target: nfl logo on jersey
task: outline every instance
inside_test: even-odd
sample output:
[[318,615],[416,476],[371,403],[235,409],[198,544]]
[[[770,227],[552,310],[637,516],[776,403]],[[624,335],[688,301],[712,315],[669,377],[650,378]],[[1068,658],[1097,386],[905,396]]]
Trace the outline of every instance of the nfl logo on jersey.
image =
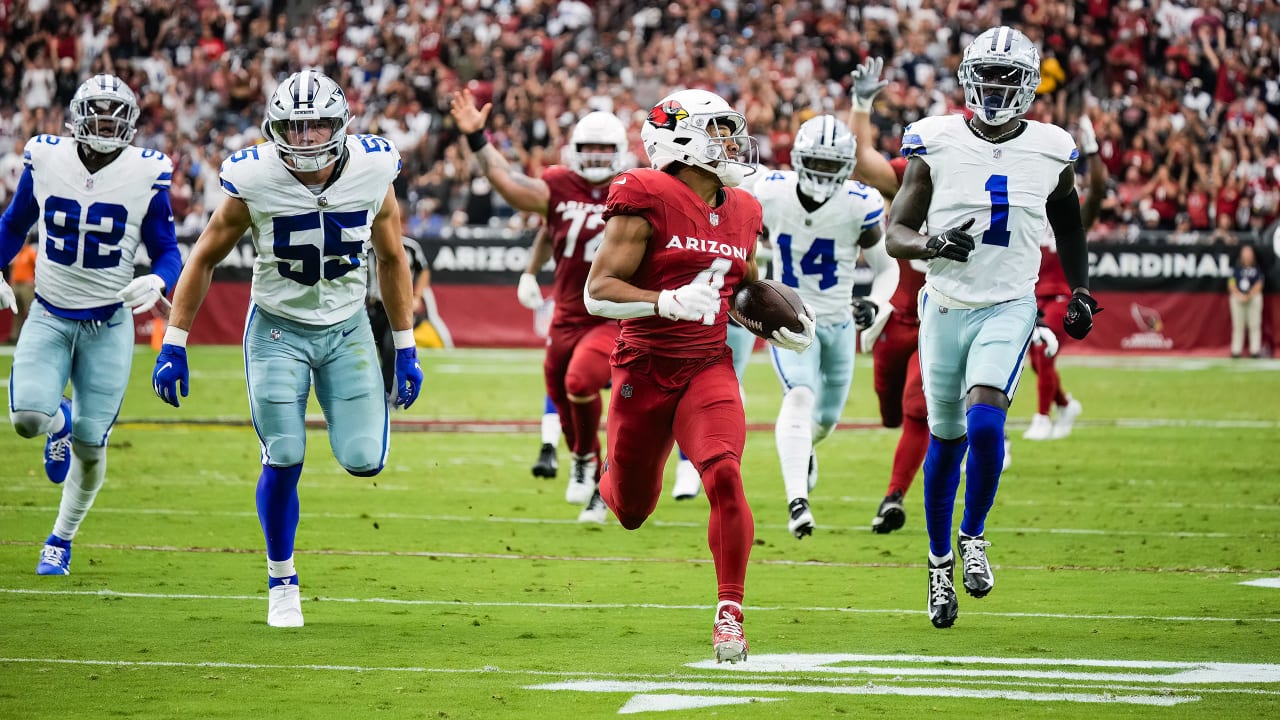
[[993,159],[1000,159],[1002,155],[1002,151],[1001,148],[993,148]]
[[709,220],[712,226],[718,226],[719,221],[719,217],[717,213],[709,213]]

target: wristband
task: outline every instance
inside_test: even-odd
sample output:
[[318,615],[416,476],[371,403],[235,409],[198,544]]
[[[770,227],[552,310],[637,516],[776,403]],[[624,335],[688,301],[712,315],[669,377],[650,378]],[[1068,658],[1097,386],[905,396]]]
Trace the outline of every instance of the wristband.
[[412,328],[404,330],[394,330],[392,333],[393,343],[396,350],[400,350],[417,347]]
[[169,344],[185,348],[188,340],[189,331],[172,326],[168,326],[165,332],[162,343]]
[[470,133],[466,133],[465,137],[470,150],[474,153],[478,152],[486,146],[489,142],[484,130],[482,129]]

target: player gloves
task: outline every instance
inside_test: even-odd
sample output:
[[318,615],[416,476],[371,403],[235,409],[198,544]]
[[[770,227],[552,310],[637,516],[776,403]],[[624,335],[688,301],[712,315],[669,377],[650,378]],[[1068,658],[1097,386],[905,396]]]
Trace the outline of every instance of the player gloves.
[[1037,346],[1044,345],[1044,354],[1046,358],[1051,358],[1055,356],[1059,349],[1059,342],[1052,330],[1045,325],[1038,323],[1033,330],[1031,337],[1031,343]]
[[1092,296],[1085,292],[1076,289],[1068,303],[1063,322],[1064,331],[1073,338],[1080,340],[1085,338],[1093,327],[1093,316],[1103,310]]
[[396,350],[395,370],[396,376],[396,393],[395,406],[407,409],[415,402],[419,395],[424,376],[416,352],[416,347],[408,347]]
[[517,290],[517,296],[520,303],[525,307],[532,310],[538,309],[543,304],[543,297],[535,276],[535,275],[526,272],[521,274]]
[[879,307],[875,301],[862,297],[857,297],[852,299],[853,316],[856,327],[860,330],[864,330],[874,324]]
[[0,278],[0,310],[8,309],[17,312],[17,304],[15,295],[11,287],[5,282],[3,278]]
[[959,228],[952,228],[938,235],[929,238],[926,243],[926,248],[930,253],[931,258],[941,258],[953,260],[959,262],[967,262],[969,253],[976,247],[973,237],[967,232],[975,222],[974,218],[970,218],[966,223]]
[[1088,156],[1099,152],[1099,146],[1091,120],[1088,114],[1084,114],[1080,117],[1079,124],[1079,138],[1081,155]]
[[704,283],[692,283],[673,290],[664,290],[660,292],[656,305],[658,314],[667,319],[675,321],[691,321],[711,324],[720,308],[721,302],[719,291]]
[[134,315],[140,314],[152,309],[163,295],[165,287],[164,280],[157,274],[147,274],[134,279],[115,295],[128,307],[131,308]]
[[186,352],[186,348],[176,344],[164,343],[158,356],[153,371],[153,389],[157,396],[166,402],[176,407],[180,407],[178,396],[179,390],[182,397],[188,397],[189,372]]
[[880,78],[883,67],[883,60],[880,56],[867,59],[852,71],[851,100],[854,111],[870,113],[875,97],[888,85],[888,81]]
[[797,333],[785,327],[781,327],[775,330],[769,342],[780,349],[789,350],[799,353],[807,349],[812,343],[815,333],[815,313],[807,303],[804,306],[805,313],[798,316],[803,328],[802,332]]

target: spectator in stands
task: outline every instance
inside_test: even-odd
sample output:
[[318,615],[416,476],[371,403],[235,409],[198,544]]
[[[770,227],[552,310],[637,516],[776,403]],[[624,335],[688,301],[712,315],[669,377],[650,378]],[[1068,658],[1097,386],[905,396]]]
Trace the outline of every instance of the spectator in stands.
[[14,294],[17,306],[9,329],[8,344],[16,344],[21,329],[28,315],[35,291],[36,235],[28,236],[28,241],[10,264],[9,273],[9,283]]
[[1251,244],[1242,244],[1231,276],[1228,281],[1229,303],[1232,323],[1231,356],[1238,359],[1243,351],[1246,329],[1248,334],[1250,356],[1257,358],[1261,356],[1261,345],[1263,298],[1263,275],[1258,265],[1254,248]]

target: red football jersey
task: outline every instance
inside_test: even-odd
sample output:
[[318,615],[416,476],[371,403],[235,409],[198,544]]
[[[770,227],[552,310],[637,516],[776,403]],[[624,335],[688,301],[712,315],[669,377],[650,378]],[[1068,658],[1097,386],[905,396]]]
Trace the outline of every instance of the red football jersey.
[[1073,294],[1066,278],[1060,259],[1056,250],[1056,246],[1050,244],[1041,246],[1042,256],[1038,279],[1035,289],[1036,297],[1046,297]]
[[713,209],[689,187],[668,173],[651,169],[635,169],[618,176],[610,186],[605,219],[621,214],[644,217],[653,228],[643,260],[629,282],[637,287],[659,291],[678,288],[701,279],[720,285],[721,307],[712,326],[690,321],[672,321],[658,316],[621,320],[621,339],[630,346],[652,350],[655,354],[677,357],[711,357],[725,350],[728,300],[745,275],[757,238],[763,227],[761,206],[749,192],[738,188],[724,188],[725,200]]
[[919,292],[925,282],[925,274],[920,272],[911,266],[909,260],[897,259],[900,273],[899,281],[890,303],[899,319],[918,324],[918,300]]
[[612,319],[590,315],[585,308],[583,292],[591,264],[603,236],[605,202],[608,192],[607,186],[595,186],[567,167],[557,165],[546,168],[541,177],[550,190],[546,222],[552,243],[555,266],[553,293],[556,302],[552,326],[556,328],[595,326]]

